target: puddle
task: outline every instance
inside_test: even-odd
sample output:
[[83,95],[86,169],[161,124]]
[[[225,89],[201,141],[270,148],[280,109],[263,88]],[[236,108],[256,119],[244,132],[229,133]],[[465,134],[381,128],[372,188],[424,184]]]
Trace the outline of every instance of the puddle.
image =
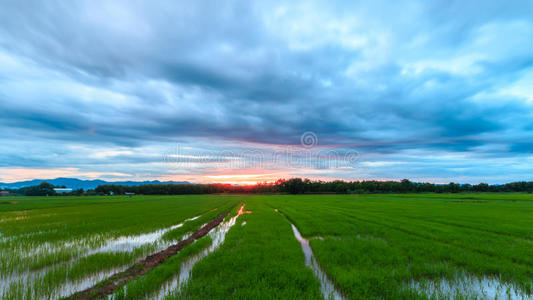
[[[191,218],[187,219],[181,223],[174,225],[170,227],[157,230],[153,232],[134,236],[123,236],[108,242],[104,245],[96,249],[90,250],[87,255],[98,253],[113,252],[129,252],[133,251],[137,248],[147,244],[152,244],[159,240],[164,234],[170,231],[183,226],[186,222],[196,220],[201,216],[196,216]],[[165,248],[174,243],[176,241],[170,241],[162,244],[157,248]]]
[[57,299],[69,296],[73,290],[82,290],[87,288],[117,272],[121,272],[127,268],[127,265],[120,268],[115,268],[92,274],[79,280],[72,281],[68,281],[57,287],[52,289],[54,290],[43,296],[41,291],[34,288],[32,284],[39,281],[44,282],[42,277],[38,274],[34,274],[27,277],[18,278],[18,281],[9,283],[2,283],[6,285],[1,287],[3,290],[0,294],[3,298],[9,298],[14,297],[7,294],[10,292],[18,292],[15,290],[9,290],[11,284],[17,284],[18,291],[23,291],[21,299]]
[[[325,299],[344,299],[339,291],[336,290],[332,282],[321,268],[315,258],[309,243],[309,240],[302,237],[296,226],[291,223],[291,226],[295,237],[300,244],[304,253],[305,259],[305,264],[310,268],[311,268],[317,278],[319,279],[321,291]],[[274,209],[274,211],[279,213],[284,215],[278,211],[278,209]]]
[[[170,231],[183,226],[186,222],[198,219],[200,215],[185,220],[178,224],[151,232],[138,235],[124,236],[112,239],[103,239],[101,235],[96,235],[80,240],[70,241],[59,243],[54,243],[46,242],[30,249],[20,249],[12,248],[11,250],[15,253],[22,259],[30,259],[33,257],[41,257],[55,254],[64,251],[69,252],[73,254],[73,258],[67,261],[59,262],[47,267],[69,263],[78,259],[84,257],[99,253],[122,252],[131,252],[140,247],[150,244],[156,244],[156,251],[161,250],[175,243],[175,240],[165,241],[160,240],[163,235]],[[0,275],[0,281],[5,276]],[[26,272],[19,275],[25,275]],[[98,243],[100,246],[95,247]]]
[[341,295],[335,288],[331,281],[322,270],[319,265],[315,258],[311,248],[309,244],[309,240],[303,238],[297,228],[292,224],[291,225],[292,229],[295,237],[301,245],[303,251],[305,256],[305,261],[306,265],[312,269],[315,275],[320,281],[321,291],[325,299],[344,299]]
[[220,246],[224,241],[227,233],[236,223],[237,218],[241,215],[247,213],[251,213],[251,211],[244,211],[245,204],[243,204],[238,211],[236,215],[227,221],[221,223],[208,233],[212,241],[211,245],[197,254],[184,261],[181,265],[179,274],[172,279],[163,284],[158,293],[152,298],[155,299],[164,299],[166,296],[175,291],[179,291],[189,279],[193,268],[196,263],[220,247]]
[[[195,216],[175,225],[148,233],[132,236],[124,236],[114,239],[106,241],[102,246],[88,250],[81,247],[80,243],[87,245],[91,243],[89,238],[84,241],[66,242],[59,246],[49,243],[45,243],[36,248],[31,250],[31,255],[53,254],[54,251],[67,250],[68,248],[77,246],[78,248],[73,250],[74,255],[73,259],[46,266],[38,270],[21,272],[23,273],[0,274],[0,296],[8,296],[6,293],[14,286],[25,287],[24,290],[30,290],[34,284],[42,280],[51,269],[64,265],[72,265],[80,258],[99,253],[114,252],[131,252],[143,246],[154,244],[156,247],[143,254],[143,256],[157,252],[175,243],[175,241],[160,241],[161,237],[166,233],[170,231],[183,226],[186,222],[198,219],[201,216]],[[76,281],[64,283],[54,288],[52,294],[54,299],[67,296],[90,287],[113,274],[124,270],[127,266],[120,268],[114,268],[110,270],[105,270]],[[38,295],[34,295],[30,298],[38,298]],[[181,238],[188,238],[188,234]],[[50,298],[49,294],[44,298]],[[92,238],[97,240],[100,237]]]
[[91,287],[96,283],[101,281],[111,276],[116,273],[126,270],[129,266],[124,266],[120,268],[114,268],[110,270],[103,271],[96,274],[91,275],[80,280],[79,281],[69,282],[63,285],[59,288],[55,290],[52,297],[45,297],[48,298],[62,298],[67,297],[78,291],[84,290]]
[[467,298],[484,299],[533,299],[533,295],[529,295],[513,284],[501,281],[498,277],[492,277],[484,276],[480,278],[475,276],[466,275],[462,275],[453,280],[442,279],[437,281],[429,281],[422,283],[413,280],[409,285],[409,287],[434,299],[463,299]]

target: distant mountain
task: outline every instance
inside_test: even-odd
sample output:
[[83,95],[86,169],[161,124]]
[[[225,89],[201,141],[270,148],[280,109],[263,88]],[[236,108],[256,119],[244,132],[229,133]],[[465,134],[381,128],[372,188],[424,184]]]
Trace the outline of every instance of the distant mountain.
[[55,186],[65,186],[68,188],[77,189],[81,188],[85,190],[89,189],[93,189],[100,185],[109,184],[130,186],[134,186],[152,184],[190,184],[190,182],[184,181],[180,182],[172,181],[164,181],[164,182],[156,180],[150,181],[125,181],[113,182],[101,180],[82,180],[74,178],[58,178],[54,179],[37,179],[29,181],[25,181],[10,183],[0,183],[0,188],[15,189],[30,186],[38,185],[45,181]]

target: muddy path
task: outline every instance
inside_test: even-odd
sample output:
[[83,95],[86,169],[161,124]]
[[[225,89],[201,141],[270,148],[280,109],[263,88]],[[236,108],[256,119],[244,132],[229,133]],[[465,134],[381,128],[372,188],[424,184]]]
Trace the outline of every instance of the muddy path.
[[82,291],[78,292],[65,299],[89,299],[102,298],[113,293],[114,291],[123,286],[129,281],[134,279],[146,273],[150,270],[161,264],[166,259],[176,254],[182,249],[196,240],[204,236],[220,224],[229,213],[231,211],[229,211],[220,214],[189,237],[159,252],[148,256],[135,264],[124,271],[115,274],[104,281],[92,287]]

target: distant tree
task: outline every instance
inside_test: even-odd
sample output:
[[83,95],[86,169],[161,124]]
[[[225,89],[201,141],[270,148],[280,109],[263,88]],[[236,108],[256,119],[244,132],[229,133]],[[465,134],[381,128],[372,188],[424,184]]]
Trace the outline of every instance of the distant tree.
[[79,196],[84,195],[85,192],[84,191],[81,187],[80,189],[73,190],[73,191],[69,193],[70,195]]
[[414,186],[413,184],[410,180],[406,179],[402,179],[400,183],[400,188],[401,192],[406,193],[415,191],[414,190]]
[[306,184],[301,178],[293,178],[286,181],[280,182],[280,188],[282,192],[293,194],[301,194],[305,192],[305,188]]
[[448,185],[448,192],[454,193],[458,193],[460,190],[460,185],[453,182],[450,182]]
[[54,191],[54,186],[51,184],[46,182],[42,182],[42,183],[36,186],[25,187],[25,188],[20,189],[24,195],[29,196],[50,196],[58,194]]
[[480,192],[488,192],[489,190],[489,185],[486,183],[480,183],[478,184],[473,186],[472,189],[473,191]]
[[444,193],[475,192],[533,192],[533,182],[517,182],[500,185],[490,185],[483,183],[475,185],[465,184],[460,184],[452,182],[448,184],[418,183],[406,179],[399,181],[344,181],[340,180],[330,181],[313,181],[308,179],[293,178],[289,179],[280,179],[273,183],[260,183],[256,185],[244,186],[238,186],[227,184],[154,184],[135,186],[109,185],[102,185],[93,190],[84,193],[106,195],[110,193],[118,194],[131,193],[148,195],[155,194],[164,194],[168,195],[185,194],[237,193],[286,193],[291,194],[314,193],[336,193],[340,194],[349,193],[417,193],[425,192]]

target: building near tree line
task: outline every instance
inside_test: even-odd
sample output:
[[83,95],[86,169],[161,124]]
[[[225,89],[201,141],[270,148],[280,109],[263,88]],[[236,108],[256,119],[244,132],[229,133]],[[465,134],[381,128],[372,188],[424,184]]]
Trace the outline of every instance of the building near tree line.
[[70,188],[55,188],[53,189],[56,193],[61,194],[68,193],[72,192],[72,189]]

